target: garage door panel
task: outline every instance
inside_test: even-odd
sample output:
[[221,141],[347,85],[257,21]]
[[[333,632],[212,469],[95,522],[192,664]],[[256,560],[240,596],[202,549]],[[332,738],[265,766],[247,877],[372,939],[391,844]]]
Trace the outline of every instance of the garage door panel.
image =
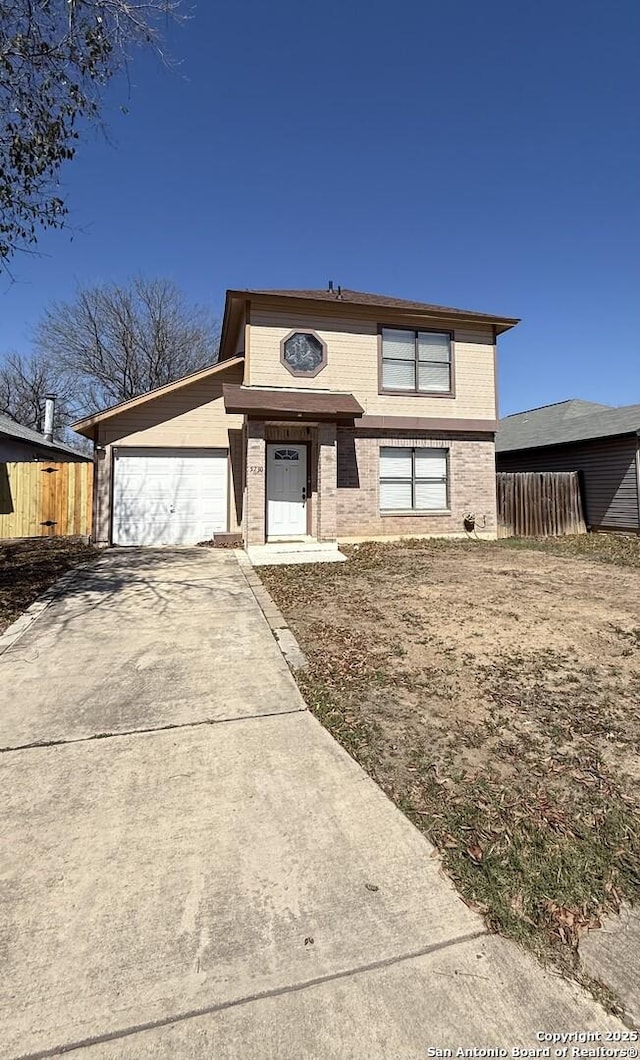
[[130,545],[193,544],[227,528],[228,455],[227,450],[205,450],[182,452],[178,450],[123,450],[115,453],[113,516],[113,544]]

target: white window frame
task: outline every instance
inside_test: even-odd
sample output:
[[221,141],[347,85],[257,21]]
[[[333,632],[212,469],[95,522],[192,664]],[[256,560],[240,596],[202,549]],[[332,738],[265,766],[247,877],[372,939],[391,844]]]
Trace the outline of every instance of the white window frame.
[[[379,501],[379,510],[382,515],[389,515],[407,513],[419,515],[423,514],[446,513],[450,511],[450,449],[443,446],[413,446],[379,445],[379,459],[384,449],[396,450],[411,455],[411,476],[383,476],[381,472],[380,459],[379,460],[378,488],[380,496],[380,487],[383,482],[406,484],[410,482],[412,503],[410,508],[395,509],[391,508],[383,508]],[[444,481],[446,492],[446,508],[427,508],[415,506],[416,496],[416,485],[437,483],[441,485]],[[434,452],[445,456],[445,476],[425,476],[416,474],[416,452]]]

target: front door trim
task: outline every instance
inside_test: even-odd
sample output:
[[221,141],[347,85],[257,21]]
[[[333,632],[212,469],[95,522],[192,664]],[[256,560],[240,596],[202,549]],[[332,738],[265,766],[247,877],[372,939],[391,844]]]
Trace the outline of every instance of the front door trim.
[[[265,513],[265,541],[284,540],[293,540],[309,536],[311,523],[311,455],[312,449],[310,440],[306,439],[293,441],[288,439],[283,441],[266,441],[266,450]],[[270,457],[272,450],[294,448],[304,450],[306,466],[306,495],[304,528],[295,533],[287,534],[270,531],[269,520],[269,493],[271,461]]]

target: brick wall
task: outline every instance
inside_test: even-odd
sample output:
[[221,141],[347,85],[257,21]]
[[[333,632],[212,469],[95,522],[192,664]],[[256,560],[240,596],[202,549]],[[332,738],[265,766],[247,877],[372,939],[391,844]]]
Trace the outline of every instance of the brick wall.
[[97,460],[94,481],[93,516],[92,541],[100,545],[109,545],[111,536],[111,502],[113,463],[113,454],[111,446],[107,445],[97,452]]
[[327,424],[317,427],[317,507],[318,511],[316,532],[318,540],[325,541],[335,540],[337,535],[337,490],[336,486],[337,478],[337,433],[335,424]]
[[[491,536],[496,536],[496,509],[494,441],[491,435],[438,434],[427,437],[405,432],[384,435],[379,432],[338,429],[337,489],[336,500],[338,537],[362,538],[419,534],[445,535],[463,533],[462,516],[469,511],[476,515],[478,532]],[[383,446],[445,448],[449,450],[449,512],[440,514],[381,515],[379,508],[379,448]]]
[[244,518],[244,529],[245,543],[249,545],[260,545],[265,543],[265,498],[266,464],[265,427],[263,422],[249,420],[247,424],[246,487],[246,500]]

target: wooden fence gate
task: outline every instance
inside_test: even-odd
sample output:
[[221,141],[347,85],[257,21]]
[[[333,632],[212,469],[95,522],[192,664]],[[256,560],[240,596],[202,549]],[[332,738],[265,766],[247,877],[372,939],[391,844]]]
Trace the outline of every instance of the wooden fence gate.
[[498,537],[560,536],[586,533],[578,472],[537,472],[516,473],[498,472],[497,477]]
[[92,527],[92,498],[93,464],[89,462],[33,462],[0,463],[0,538],[16,538],[20,537],[90,535]]

